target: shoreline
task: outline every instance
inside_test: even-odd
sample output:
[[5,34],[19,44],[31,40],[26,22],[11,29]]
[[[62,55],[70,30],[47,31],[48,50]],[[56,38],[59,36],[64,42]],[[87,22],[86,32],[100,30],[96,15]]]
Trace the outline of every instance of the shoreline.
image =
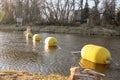
[[68,80],[68,77],[67,76],[63,76],[56,74],[45,75],[41,73],[31,73],[27,71],[17,71],[11,70],[8,70],[4,71],[0,71],[0,80]]
[[[89,27],[85,24],[84,24],[80,26],[73,26],[75,27],[71,26],[50,26],[52,25],[48,26],[32,26],[32,31],[35,32],[40,32],[55,33],[59,33],[70,34],[74,34],[89,35],[104,36],[120,36],[120,28],[116,29],[111,29],[99,26],[93,27]],[[15,25],[0,25],[0,30],[3,31],[25,31],[27,26],[16,27]]]

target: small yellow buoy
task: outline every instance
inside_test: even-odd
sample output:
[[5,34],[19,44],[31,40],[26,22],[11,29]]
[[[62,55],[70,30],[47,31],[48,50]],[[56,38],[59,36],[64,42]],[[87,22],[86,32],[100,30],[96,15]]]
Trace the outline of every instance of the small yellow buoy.
[[82,58],[90,61],[95,63],[104,64],[109,64],[110,63],[109,59],[111,58],[110,52],[105,48],[100,46],[89,44],[87,45],[86,45],[82,48],[81,52],[81,56]]
[[58,44],[58,42],[56,38],[52,37],[47,37],[45,40],[45,45],[49,46],[50,47],[57,46]]
[[33,34],[29,32],[28,31],[26,37],[28,38],[32,38]]
[[26,36],[28,32],[26,31],[25,31],[22,33]]
[[38,34],[34,34],[36,35],[33,35],[33,41],[39,41],[43,38]]

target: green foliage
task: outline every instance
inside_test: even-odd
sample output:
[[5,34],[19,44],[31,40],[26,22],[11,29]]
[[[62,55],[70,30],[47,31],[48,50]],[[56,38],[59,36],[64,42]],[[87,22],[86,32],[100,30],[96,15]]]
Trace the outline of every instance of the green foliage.
[[5,15],[5,12],[1,11],[3,12],[0,12],[0,23],[2,21]]

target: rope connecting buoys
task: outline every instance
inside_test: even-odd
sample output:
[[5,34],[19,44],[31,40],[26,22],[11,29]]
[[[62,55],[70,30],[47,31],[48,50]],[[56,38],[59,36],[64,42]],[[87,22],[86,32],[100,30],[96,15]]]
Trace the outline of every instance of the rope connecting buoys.
[[109,51],[105,48],[100,46],[89,44],[87,45],[86,45],[82,48],[81,52],[81,56],[82,58],[90,61],[95,63],[104,64],[109,64],[110,63],[109,59],[111,58],[111,55]]
[[42,38],[40,34],[34,34],[33,37],[33,41],[41,41]]
[[58,45],[58,42],[56,38],[52,37],[47,37],[45,40],[45,45],[50,46],[48,47],[53,47]]

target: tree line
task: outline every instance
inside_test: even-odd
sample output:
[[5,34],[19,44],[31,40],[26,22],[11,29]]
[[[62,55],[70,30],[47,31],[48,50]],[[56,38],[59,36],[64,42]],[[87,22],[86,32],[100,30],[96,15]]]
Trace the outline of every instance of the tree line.
[[[114,25],[120,25],[120,5],[118,9],[118,7],[116,7],[116,0],[103,0],[101,4],[101,0],[1,0],[1,1],[0,5],[2,6],[0,10],[5,12],[4,20],[3,18],[2,23],[6,23],[4,24],[11,23],[16,23],[16,18],[22,18],[23,22],[23,24],[28,24],[30,23],[39,25],[43,24],[47,24],[66,25],[79,24],[86,23],[90,25],[107,25],[105,24]],[[90,1],[93,1],[94,3],[94,5],[91,9],[90,6]],[[100,5],[102,6],[99,6]]]

